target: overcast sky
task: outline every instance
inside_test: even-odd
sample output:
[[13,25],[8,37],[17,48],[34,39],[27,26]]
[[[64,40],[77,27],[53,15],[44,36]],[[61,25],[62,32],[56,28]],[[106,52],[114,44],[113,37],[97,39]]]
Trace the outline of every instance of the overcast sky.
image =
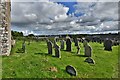
[[82,33],[88,32],[92,33],[97,32],[114,31],[118,31],[118,2],[79,2],[78,0],[74,0],[71,2],[53,2],[53,0],[45,0],[41,2],[40,1],[42,0],[37,0],[33,2],[32,1],[26,2],[14,2],[19,0],[12,0],[12,10],[11,14],[12,30],[21,31],[26,35],[29,34],[56,34],[59,32],[64,33],[71,32]]

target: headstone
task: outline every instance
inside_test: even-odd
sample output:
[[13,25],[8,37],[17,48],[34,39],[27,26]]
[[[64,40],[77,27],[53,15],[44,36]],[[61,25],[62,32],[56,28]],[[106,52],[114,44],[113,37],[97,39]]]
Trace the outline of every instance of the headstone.
[[85,56],[90,57],[91,57],[92,51],[92,50],[91,46],[87,44],[87,46],[86,44],[84,48],[85,50]]
[[64,45],[65,41],[63,40],[60,41],[61,45],[61,50],[64,50]]
[[67,66],[66,67],[66,72],[72,76],[77,76],[77,72],[75,68],[73,66],[69,65]]
[[104,42],[104,48],[105,46],[104,50],[111,51],[112,51],[112,41],[110,39],[106,39]]
[[47,42],[47,48],[48,46],[49,39],[47,38],[45,38],[46,44]]
[[14,47],[16,43],[16,40],[11,40],[11,46]]
[[66,51],[71,51],[72,49],[72,44],[71,46],[72,42],[71,39],[68,37],[66,40]]
[[60,48],[57,43],[56,45],[55,43],[55,57],[60,58],[61,58]]
[[53,47],[55,48],[57,41],[56,43],[56,38],[55,36],[53,43],[54,46]]
[[95,64],[95,61],[91,58],[89,57],[85,59],[85,62],[92,63],[90,64]]
[[84,47],[88,44],[86,40],[83,40],[83,47]]
[[47,42],[48,50],[48,54],[52,54],[52,42],[50,41]]
[[25,40],[22,44],[22,50],[24,54],[26,50]]
[[77,54],[80,54],[80,46],[78,44],[77,49]]
[[74,43],[75,41],[75,46],[78,46],[79,44],[79,42],[77,38],[76,37]]

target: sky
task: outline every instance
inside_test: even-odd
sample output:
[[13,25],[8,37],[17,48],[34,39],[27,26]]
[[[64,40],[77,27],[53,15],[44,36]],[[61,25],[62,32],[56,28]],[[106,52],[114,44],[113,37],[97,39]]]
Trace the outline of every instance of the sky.
[[84,34],[89,33],[87,34],[96,33],[115,32],[119,31],[118,30],[118,23],[119,19],[118,14],[118,0],[115,0],[115,2],[111,2],[111,0],[107,2],[101,1],[103,2],[99,2],[98,0],[91,2],[82,2],[78,0],[70,0],[69,2],[61,1],[58,2],[54,0],[46,0],[42,1],[40,0],[36,0],[32,1],[28,0],[25,2],[21,0],[21,1],[16,0],[12,0],[11,11],[11,19],[12,27],[11,25],[12,30],[17,31],[23,32],[25,36],[26,35],[31,34],[39,35],[43,35],[62,34]]

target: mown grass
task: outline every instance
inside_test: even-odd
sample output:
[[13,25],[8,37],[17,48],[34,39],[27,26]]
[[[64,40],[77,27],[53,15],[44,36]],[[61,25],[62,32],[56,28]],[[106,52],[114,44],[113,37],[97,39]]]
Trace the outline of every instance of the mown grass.
[[[72,52],[61,51],[61,59],[53,57],[52,55],[48,55],[47,52],[47,46],[46,42],[42,41],[37,42],[33,41],[32,41],[30,45],[27,45],[28,42],[26,42],[26,53],[16,53],[17,49],[20,48],[21,48],[22,41],[17,41],[16,44],[15,48],[12,50],[12,54],[8,57],[3,56],[2,59],[2,77],[5,78],[117,78],[118,76],[118,46],[113,46],[113,51],[104,51],[103,46],[103,44],[95,43],[89,43],[91,46],[93,50],[92,52],[93,52],[92,58],[95,60],[95,64],[93,65],[89,64],[83,61],[87,58],[82,56],[83,54],[84,56],[84,50],[83,45],[84,44],[80,43],[81,50],[80,51],[80,55],[76,54],[77,50],[77,49],[74,45],[74,43],[72,43]],[[78,76],[70,76],[67,72],[66,74],[65,68],[67,65],[71,65],[75,67],[77,71]],[[51,67],[56,67],[58,71],[59,72],[53,72],[49,70],[50,68]],[[54,50],[53,48],[53,52],[54,54]],[[60,44],[59,42],[58,44]]]

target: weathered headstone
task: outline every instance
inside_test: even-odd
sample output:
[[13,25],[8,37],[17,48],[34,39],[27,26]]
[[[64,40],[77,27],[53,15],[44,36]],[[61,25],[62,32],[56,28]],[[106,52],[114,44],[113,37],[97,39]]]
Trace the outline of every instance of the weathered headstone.
[[84,47],[88,44],[86,40],[83,40],[83,47]]
[[66,67],[66,72],[70,74],[72,76],[77,76],[77,72],[75,68],[73,66],[69,65],[67,66]]
[[77,54],[80,54],[80,46],[78,44],[77,49]]
[[72,42],[70,38],[69,36],[66,40],[66,51],[71,51],[72,49],[72,44],[71,46]]
[[111,51],[112,51],[112,41],[110,39],[106,39],[104,42],[104,48],[105,46],[104,50]]
[[77,46],[79,45],[79,42],[77,38],[76,37],[74,41],[76,47]]
[[11,46],[14,47],[16,43],[16,40],[11,40]]
[[89,57],[85,59],[85,62],[92,63],[90,64],[95,64],[95,61],[91,58]]
[[85,56],[90,57],[91,57],[92,53],[92,49],[90,45],[86,44],[88,45],[85,45],[84,49],[85,51]]
[[47,42],[48,50],[48,54],[52,54],[52,42],[50,41]]
[[53,43],[53,47],[55,48],[57,41],[56,37],[55,36]]
[[65,41],[63,40],[60,41],[61,45],[61,50],[64,50],[64,45]]
[[54,46],[55,50],[55,57],[60,58],[61,58],[60,47],[59,48],[58,44],[55,44],[55,48]]
[[22,44],[22,50],[24,54],[26,50],[25,40]]

